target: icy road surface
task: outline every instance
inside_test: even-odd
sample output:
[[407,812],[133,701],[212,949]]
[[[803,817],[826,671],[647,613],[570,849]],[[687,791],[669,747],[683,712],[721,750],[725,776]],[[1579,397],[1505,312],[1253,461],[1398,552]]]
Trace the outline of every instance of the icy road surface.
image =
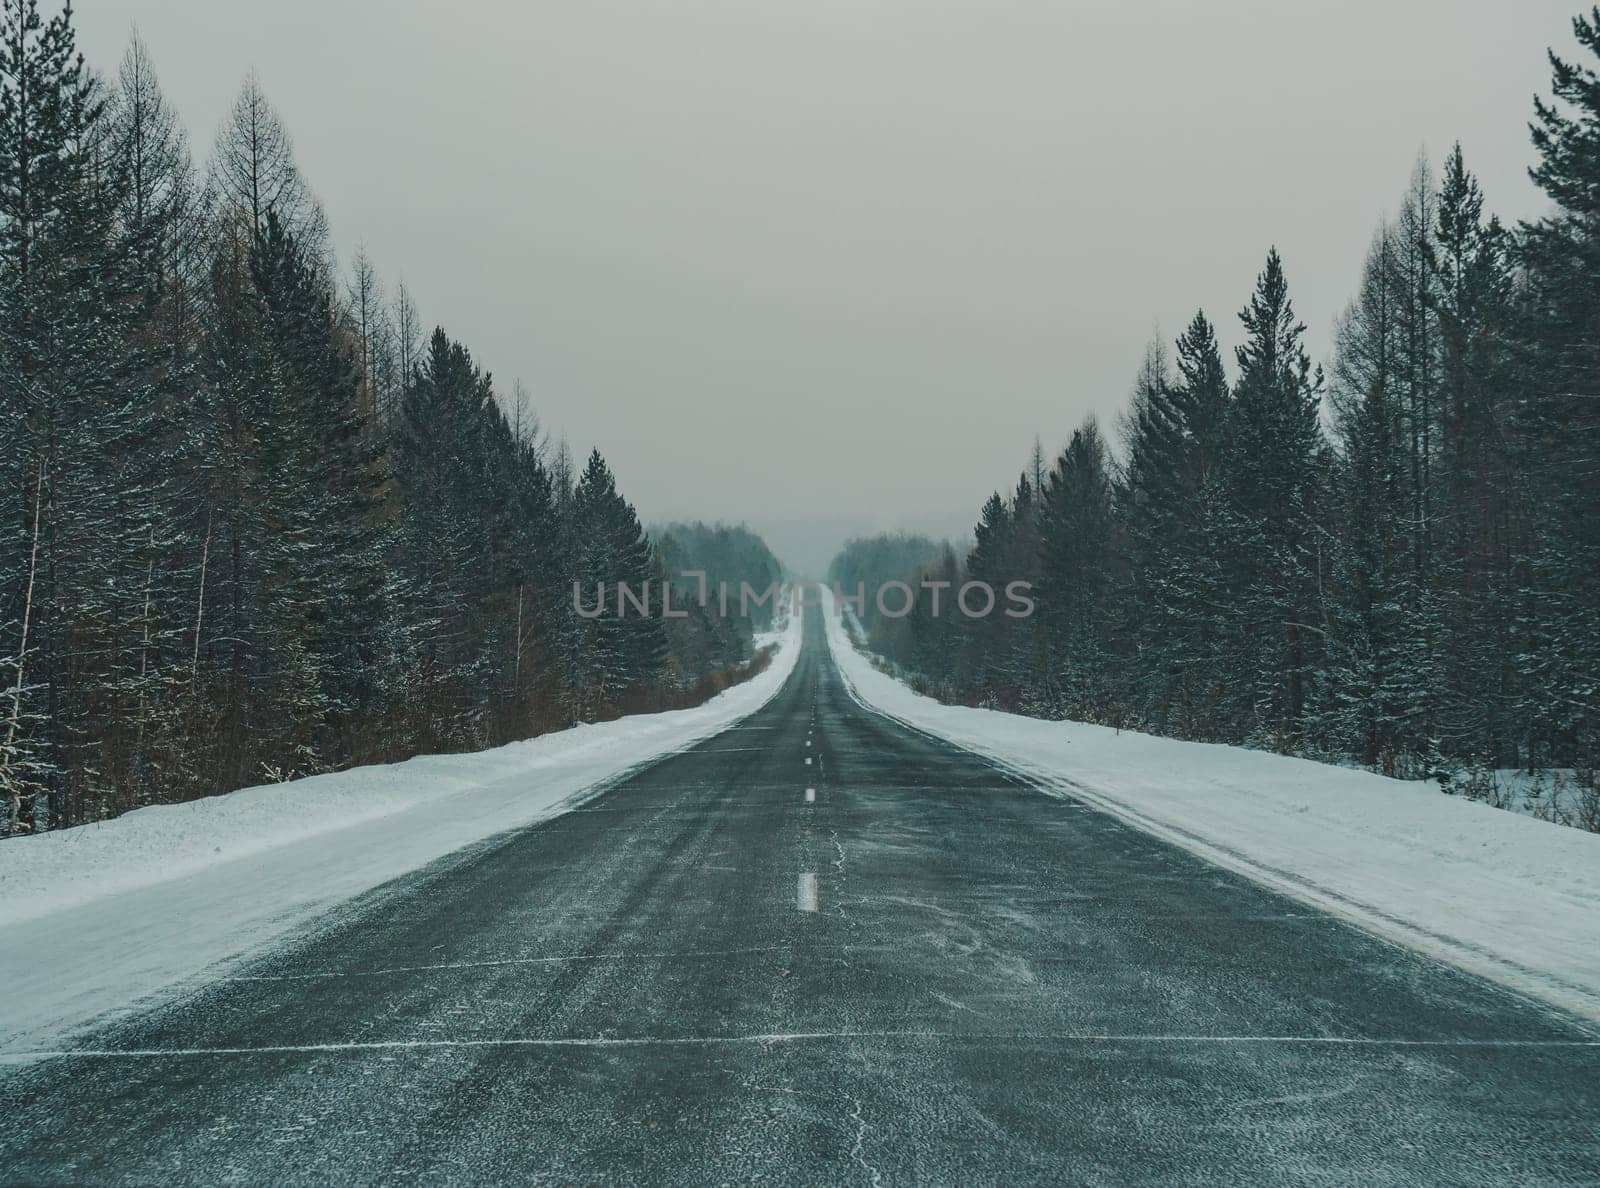
[[1351,1182],[1592,1182],[1600,1168],[1600,1042],[1586,1024],[1363,932],[1071,800],[1046,797],[982,759],[873,713],[848,696],[813,610],[793,677],[764,709],[579,806],[372,890],[222,980],[162,1008],[0,1067],[0,1177],[11,1183],[249,1184],[626,1182],[677,1183]]

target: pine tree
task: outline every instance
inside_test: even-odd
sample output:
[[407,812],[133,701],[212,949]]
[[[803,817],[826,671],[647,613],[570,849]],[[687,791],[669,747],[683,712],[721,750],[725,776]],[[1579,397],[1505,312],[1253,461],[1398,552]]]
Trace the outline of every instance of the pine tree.
[[199,359],[211,247],[209,197],[197,179],[182,128],[162,92],[149,51],[135,33],[121,64],[107,114],[106,154],[120,176],[118,222],[133,258],[141,301],[138,333],[151,400],[142,410],[137,444],[123,461],[120,483],[128,492],[121,511],[129,520],[125,534],[138,540],[117,583],[133,597],[127,629],[133,636],[121,663],[128,722],[116,779],[132,804],[151,803],[185,786],[182,707],[185,665],[184,629],[204,542],[193,535],[198,434],[191,419],[200,404],[193,396],[201,386]]
[[917,596],[912,615],[906,620],[910,663],[916,672],[942,690],[951,690],[958,676],[957,664],[962,630],[957,600],[964,577],[960,563],[953,548],[946,544],[936,562],[923,568],[917,575],[915,586]]
[[409,615],[418,633],[417,647],[430,684],[430,700],[438,700],[446,737],[459,739],[478,729],[488,702],[484,676],[492,656],[481,629],[481,605],[489,587],[486,510],[480,502],[480,418],[491,396],[490,385],[465,348],[437,328],[430,340],[427,356],[408,388],[396,435],[396,474],[403,504],[399,563],[410,579]]
[[1052,471],[1040,503],[1041,545],[1038,630],[1045,659],[1037,711],[1097,722],[1117,722],[1109,641],[1112,616],[1114,526],[1112,485],[1106,448],[1093,417],[1075,431]]
[[1213,609],[1221,600],[1215,585],[1215,558],[1207,543],[1208,521],[1231,396],[1214,328],[1200,311],[1176,343],[1177,375],[1168,376],[1164,355],[1156,348],[1143,367],[1125,429],[1127,460],[1117,494],[1120,521],[1129,568],[1128,596],[1121,600],[1119,631],[1125,637],[1124,688],[1143,719],[1158,728],[1190,733],[1200,730],[1208,688],[1214,682]]
[[1340,323],[1331,397],[1342,451],[1332,605],[1322,729],[1324,738],[1340,753],[1356,753],[1364,764],[1396,775],[1400,755],[1418,749],[1418,733],[1429,690],[1426,640],[1416,613],[1414,486],[1417,439],[1408,399],[1415,391],[1406,381],[1410,293],[1395,236],[1386,225],[1377,234],[1366,264],[1360,293]]
[[1280,258],[1275,249],[1270,252],[1253,297],[1240,316],[1247,338],[1237,351],[1238,378],[1227,428],[1228,441],[1220,464],[1230,606],[1223,611],[1227,670],[1221,677],[1249,694],[1247,700],[1235,696],[1233,711],[1236,728],[1281,746],[1294,745],[1300,735],[1323,628],[1320,596],[1324,546],[1317,530],[1319,455],[1323,445],[1318,416],[1322,378],[1313,372],[1303,344],[1304,327],[1294,315]]
[[[4,605],[25,607],[15,623],[17,646],[0,646],[35,677],[13,682],[13,718],[41,724],[28,752],[48,779],[48,808],[35,804],[35,826],[114,801],[115,768],[127,755],[116,729],[122,724],[138,617],[133,594],[151,532],[144,460],[153,444],[154,403],[138,332],[139,284],[134,243],[118,221],[128,183],[117,156],[108,150],[106,96],[76,51],[70,8],[44,22],[31,0],[12,0],[0,9],[0,383],[15,448],[10,476],[20,539],[30,541],[25,565],[13,553],[0,567],[9,579]],[[31,654],[20,654],[24,622]]]
[[507,511],[508,542],[506,576],[508,609],[512,622],[506,737],[522,737],[534,732],[557,708],[545,699],[562,680],[558,645],[559,623],[566,606],[553,482],[541,449],[536,425],[530,425],[519,403],[517,417],[511,426]]
[[[1014,579],[1010,567],[1013,554],[1014,520],[1011,505],[996,491],[984,504],[975,533],[975,543],[966,563],[968,581],[984,583],[999,593]],[[991,703],[1000,692],[1006,691],[1011,675],[1006,662],[1011,648],[1010,640],[1014,633],[1002,619],[992,615],[973,619],[968,626],[966,652],[970,659],[966,666],[972,692],[983,701]]]
[[[1000,589],[1012,582],[1023,581],[1038,586],[1043,579],[1042,490],[1032,479],[1032,461],[1020,475],[1010,502],[1008,546],[998,574],[1004,579],[995,588]],[[1001,625],[1001,648],[995,660],[1008,686],[1019,691],[1039,688],[1047,668],[1039,622],[1028,621],[1018,624],[1006,619]]]
[[[1600,748],[1600,289],[1593,281],[1600,272],[1600,78],[1593,67],[1550,54],[1554,101],[1536,100],[1533,143],[1541,158],[1530,174],[1559,209],[1548,217],[1522,225],[1519,252],[1525,280],[1519,302],[1520,400],[1516,411],[1520,449],[1536,508],[1526,613],[1531,627],[1522,665],[1527,687],[1524,707],[1537,757],[1560,756],[1593,765]],[[1574,35],[1589,55],[1600,56],[1599,9],[1573,20]]]
[[1438,513],[1434,474],[1437,456],[1440,364],[1437,313],[1439,287],[1437,255],[1433,238],[1437,216],[1437,200],[1430,166],[1424,157],[1417,162],[1394,225],[1390,230],[1386,267],[1391,271],[1396,300],[1392,312],[1397,336],[1391,359],[1394,404],[1402,415],[1408,463],[1408,478],[1402,493],[1411,512],[1409,536],[1413,584],[1417,592],[1430,589],[1430,571],[1434,556],[1434,522]]
[[577,543],[577,580],[588,607],[598,592],[604,590],[602,613],[585,624],[584,670],[579,677],[594,709],[613,708],[623,694],[653,679],[664,660],[665,637],[657,592],[644,615],[621,601],[621,585],[641,596],[660,572],[653,550],[633,508],[617,491],[614,477],[598,450],[593,451],[577,483],[573,498]]
[[1497,218],[1484,219],[1482,194],[1457,144],[1447,160],[1438,206],[1436,240],[1439,269],[1438,313],[1441,337],[1441,424],[1439,465],[1442,476],[1443,543],[1438,574],[1448,639],[1442,649],[1442,742],[1455,753],[1484,759],[1493,767],[1517,763],[1515,711],[1519,690],[1513,657],[1524,650],[1515,629],[1520,616],[1517,596],[1524,584],[1518,564],[1528,551],[1527,520],[1511,438],[1509,391],[1515,383],[1504,341],[1508,333],[1511,290],[1507,237]]
[[1127,457],[1114,490],[1129,581],[1126,595],[1118,608],[1116,629],[1126,658],[1120,677],[1124,695],[1157,722],[1164,721],[1174,675],[1165,656],[1168,640],[1164,611],[1165,580],[1178,542],[1187,448],[1186,432],[1165,348],[1157,340],[1148,345],[1121,428]]
[[[269,336],[282,379],[281,400],[269,427],[275,447],[272,478],[283,509],[280,530],[289,567],[281,576],[280,591],[290,602],[285,611],[302,620],[298,641],[315,679],[324,713],[347,714],[372,696],[370,680],[385,619],[377,511],[383,475],[370,430],[355,342],[347,340],[325,276],[317,260],[286,230],[275,210],[269,210],[265,227],[251,258],[252,276],[264,308]],[[342,760],[350,757],[347,746],[337,753]]]

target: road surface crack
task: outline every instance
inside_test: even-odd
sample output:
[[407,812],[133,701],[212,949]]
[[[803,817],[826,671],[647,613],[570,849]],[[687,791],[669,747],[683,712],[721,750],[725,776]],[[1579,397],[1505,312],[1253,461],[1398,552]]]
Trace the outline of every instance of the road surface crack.
[[837,912],[846,923],[851,922],[845,907],[847,897],[846,890],[847,881],[845,852],[836,829],[830,829],[830,839],[836,853],[832,863],[836,878],[835,892],[837,903]]
[[846,1094],[847,1099],[852,1103],[850,1118],[857,1127],[851,1154],[854,1161],[867,1173],[874,1188],[878,1188],[882,1179],[880,1170],[866,1159],[864,1150],[866,1134],[870,1126],[863,1117],[863,1106],[861,1100],[852,1095]]

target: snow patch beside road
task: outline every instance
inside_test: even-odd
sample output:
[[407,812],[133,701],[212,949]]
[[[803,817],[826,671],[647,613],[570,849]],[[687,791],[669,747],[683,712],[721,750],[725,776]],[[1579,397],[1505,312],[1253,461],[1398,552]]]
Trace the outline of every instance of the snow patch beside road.
[[1436,787],[1244,748],[1187,742],[1068,721],[1046,721],[988,710],[940,704],[880,671],[855,646],[831,606],[824,611],[830,648],[857,700],[871,709],[983,755],[1052,793],[1080,801],[1370,930],[1578,1014],[1600,1021],[1600,836],[1540,821],[1440,793]]
[[103,823],[0,842],[0,1035],[0,1051],[30,1047],[106,1018],[287,934],[330,907],[465,847],[569,810],[632,769],[716,734],[763,706],[784,686],[800,652],[800,619],[794,615],[779,634],[763,639],[778,646],[767,670],[694,708],[586,725],[479,753],[417,758],[248,789],[184,804],[141,809]]

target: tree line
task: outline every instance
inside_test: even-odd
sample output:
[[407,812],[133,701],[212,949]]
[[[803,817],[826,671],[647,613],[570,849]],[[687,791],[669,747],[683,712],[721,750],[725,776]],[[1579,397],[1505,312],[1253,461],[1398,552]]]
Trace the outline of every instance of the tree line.
[[[1600,76],[1552,53],[1553,99],[1535,101],[1533,178],[1553,204],[1548,216],[1509,227],[1492,215],[1458,144],[1439,172],[1419,162],[1395,217],[1377,228],[1326,373],[1310,362],[1279,253],[1270,252],[1240,319],[1243,340],[1229,365],[1208,315],[1198,312],[1171,349],[1151,345],[1113,443],[1091,418],[1051,463],[1039,448],[1012,490],[992,495],[981,511],[971,552],[923,555],[915,571],[943,580],[1033,581],[1040,612],[1027,622],[933,617],[926,594],[908,619],[872,625],[874,644],[940,694],[959,701],[1350,761],[1401,777],[1492,767],[1577,767],[1592,788],[1600,744],[1600,108]],[[1600,55],[1600,8],[1573,21],[1588,56]]]
[[659,581],[666,563],[597,451],[580,464],[542,434],[521,384],[505,395],[463,344],[438,328],[427,334],[404,286],[387,297],[364,250],[341,277],[322,210],[295,162],[290,136],[254,76],[246,81],[202,168],[136,36],[113,79],[99,77],[77,51],[70,6],[47,19],[35,0],[0,0],[0,487],[6,494],[0,564],[0,834],[64,826],[246,785],[417,753],[482,747],[621,712],[687,703],[748,670],[749,632],[706,643],[707,622],[576,615],[571,584]]

